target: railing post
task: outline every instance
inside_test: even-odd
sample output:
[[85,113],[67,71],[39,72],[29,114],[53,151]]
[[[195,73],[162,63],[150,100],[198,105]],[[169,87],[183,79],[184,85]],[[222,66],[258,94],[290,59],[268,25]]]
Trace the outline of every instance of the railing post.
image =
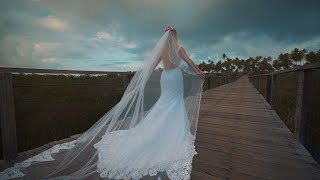
[[129,79],[129,75],[127,74],[123,74],[122,76],[123,86],[126,88],[128,85],[130,81]]
[[262,89],[262,77],[260,74],[258,77],[258,90],[261,95]]
[[260,86],[259,88],[260,80],[260,75],[257,75],[257,90],[260,94]]
[[266,91],[265,93],[267,94],[265,94],[267,102],[270,104],[271,108],[274,108],[275,103],[276,87],[276,81],[277,75],[275,74],[271,75],[267,75]]
[[208,89],[211,89],[211,77],[209,75],[207,79],[208,83]]
[[266,85],[265,96],[267,101],[271,106],[271,87],[272,79],[271,75],[267,75],[266,77],[267,77],[266,81]]
[[0,115],[1,135],[2,139],[3,159],[7,160],[16,158],[17,152],[17,147],[16,128],[15,113],[14,104],[13,87],[12,78],[12,74],[10,73],[0,73]]
[[296,111],[294,121],[294,127],[295,125],[294,134],[295,136],[299,142],[303,143],[302,134],[302,128],[303,114],[303,110],[304,88],[304,80],[305,72],[303,69],[302,71],[298,71],[297,86],[297,92],[296,107]]
[[128,81],[129,79],[128,85],[129,85],[134,75],[134,73],[130,74],[128,74]]
[[218,79],[215,75],[213,82],[214,82],[213,86],[214,88],[218,87]]
[[273,74],[272,77],[271,92],[271,104],[270,104],[273,109],[275,105],[276,88],[276,86],[277,74]]
[[257,77],[259,76],[255,75],[257,76],[254,76],[254,86],[258,91],[257,83],[258,85],[258,81]]

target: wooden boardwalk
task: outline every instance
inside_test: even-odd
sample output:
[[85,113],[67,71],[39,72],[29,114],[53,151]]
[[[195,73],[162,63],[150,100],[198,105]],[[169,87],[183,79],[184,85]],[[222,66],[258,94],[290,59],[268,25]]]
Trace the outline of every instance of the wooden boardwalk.
[[[266,179],[275,180],[296,180],[320,179],[320,168],[306,149],[295,139],[293,135],[270,106],[249,81],[247,76],[242,76],[239,80],[204,92],[202,98],[198,126],[196,142],[196,150],[198,153],[193,159],[191,180],[218,180],[222,179],[227,180],[231,179],[236,180]],[[18,162],[51,147],[55,144],[59,144],[71,140],[69,139],[56,141],[42,147],[30,151],[30,153],[21,153],[15,161]],[[77,134],[72,140],[79,136]],[[10,166],[10,164],[5,164],[5,166]]]
[[204,92],[202,98],[198,126],[196,142],[196,150],[198,153],[193,160],[193,164],[192,179],[232,179],[236,180],[265,179],[272,179],[286,180],[299,179],[303,180],[312,179],[320,179],[320,171],[319,166],[304,147],[295,139],[293,135],[270,106],[249,81],[247,76],[242,76],[239,80]]

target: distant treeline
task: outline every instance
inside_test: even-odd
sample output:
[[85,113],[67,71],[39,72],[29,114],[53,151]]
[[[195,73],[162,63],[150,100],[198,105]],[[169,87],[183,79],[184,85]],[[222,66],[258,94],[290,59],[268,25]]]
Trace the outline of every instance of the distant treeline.
[[239,73],[260,74],[291,68],[304,65],[306,63],[313,63],[320,62],[320,49],[316,52],[311,51],[309,52],[305,49],[301,49],[295,48],[289,53],[281,53],[277,59],[272,59],[270,56],[266,57],[261,56],[251,57],[247,59],[239,59],[238,57],[234,58],[229,58],[224,52],[222,56],[222,62],[220,59],[216,64],[214,60],[210,60],[204,61],[198,65],[201,70],[206,71],[210,73],[221,74],[225,74],[230,75]]

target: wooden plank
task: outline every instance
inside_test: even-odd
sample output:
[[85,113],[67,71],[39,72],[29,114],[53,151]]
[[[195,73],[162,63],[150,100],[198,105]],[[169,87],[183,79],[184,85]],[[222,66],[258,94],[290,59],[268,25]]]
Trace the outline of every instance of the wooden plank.
[[297,139],[301,142],[301,134],[302,122],[301,124],[302,118],[302,112],[303,96],[304,78],[304,71],[300,71],[298,72],[297,87],[297,94],[296,107],[296,111],[294,121],[294,127],[295,125],[294,133]]
[[127,74],[123,74],[122,77],[122,82],[124,87],[126,88],[128,86],[129,82],[130,82],[129,77]]
[[271,90],[270,105],[273,109],[275,105],[275,103],[276,90],[277,74],[273,74],[272,77]]
[[3,159],[10,160],[8,159],[13,159],[16,157],[17,153],[17,147],[16,126],[15,116],[14,101],[13,92],[12,75],[8,73],[0,73],[0,117],[1,133],[2,141]]
[[320,98],[319,94],[320,90],[320,69],[311,69],[309,70],[305,70],[304,75],[303,101],[301,123],[302,127],[300,132],[301,141],[317,161],[320,162],[320,130],[319,132],[320,126],[320,107],[319,109]]
[[211,89],[211,76],[209,76],[207,77],[208,85],[207,89]]
[[[310,154],[295,138],[274,111],[270,109],[266,102],[259,93],[249,81],[247,77],[243,76],[237,81],[203,92],[199,117],[197,135],[195,146],[198,153],[193,159],[193,166],[192,179],[199,179],[233,179],[237,180],[246,179],[314,179],[320,178],[319,174],[320,170],[319,166],[314,160]],[[270,75],[270,90],[272,89],[272,78]],[[257,86],[259,89],[260,79],[257,79]]]
[[258,92],[261,93],[262,91],[262,77],[260,74],[258,77]]
[[266,88],[265,93],[266,100],[271,106],[271,101],[272,95],[271,97],[272,85],[272,76],[268,75],[267,76]]

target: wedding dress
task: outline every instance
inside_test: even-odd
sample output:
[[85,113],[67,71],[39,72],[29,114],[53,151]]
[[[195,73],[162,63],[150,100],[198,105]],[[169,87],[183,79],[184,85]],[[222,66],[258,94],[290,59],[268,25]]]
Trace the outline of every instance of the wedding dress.
[[144,120],[135,127],[131,129],[127,130],[114,131],[104,136],[102,140],[94,146],[99,149],[99,162],[98,167],[102,177],[106,177],[120,179],[127,179],[131,177],[138,179],[145,175],[156,175],[157,171],[166,171],[169,179],[187,179],[191,170],[191,164],[194,153],[195,155],[194,142],[194,136],[190,133],[190,129],[187,122],[189,122],[185,108],[183,96],[183,82],[181,68],[167,70],[163,71],[161,75],[161,96]]
[[[194,144],[202,89],[203,80],[188,63],[184,62],[179,55],[179,49],[173,46],[172,35],[168,30],[161,38],[152,52],[145,60],[145,64],[142,69],[136,72],[119,103],[100,119],[78,139],[70,142],[58,145],[23,162],[17,163],[12,167],[0,173],[0,178],[10,179],[17,177],[28,179],[146,179],[155,179],[168,178],[174,180],[190,179],[190,175],[192,167],[192,158],[196,153]],[[160,73],[154,70],[158,59],[163,59],[163,52],[166,52],[171,63],[177,65],[175,68],[165,69]],[[35,172],[36,167],[40,172]]]

